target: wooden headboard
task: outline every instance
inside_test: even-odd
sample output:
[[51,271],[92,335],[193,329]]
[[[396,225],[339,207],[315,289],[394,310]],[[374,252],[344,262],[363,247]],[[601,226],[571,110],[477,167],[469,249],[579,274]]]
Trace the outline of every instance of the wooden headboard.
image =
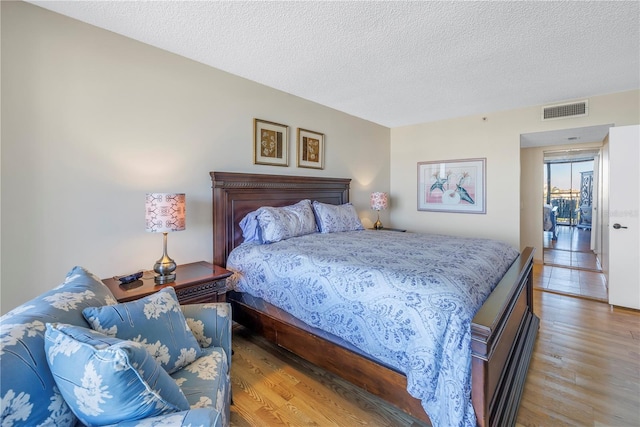
[[232,249],[243,242],[243,238],[239,223],[246,214],[263,206],[271,206],[276,207],[290,205],[304,199],[316,200],[324,203],[337,204],[343,204],[349,201],[350,179],[293,176],[220,172],[210,172],[213,192],[213,263],[225,267],[227,258]]

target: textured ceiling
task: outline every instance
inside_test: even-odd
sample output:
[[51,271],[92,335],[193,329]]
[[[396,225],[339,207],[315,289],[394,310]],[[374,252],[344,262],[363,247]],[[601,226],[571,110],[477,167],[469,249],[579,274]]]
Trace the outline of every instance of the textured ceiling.
[[163,1],[29,1],[34,4],[283,91],[388,127],[395,127],[450,118],[560,102],[640,88],[640,1],[589,2],[446,2],[430,1],[408,2],[360,1],[343,2]]

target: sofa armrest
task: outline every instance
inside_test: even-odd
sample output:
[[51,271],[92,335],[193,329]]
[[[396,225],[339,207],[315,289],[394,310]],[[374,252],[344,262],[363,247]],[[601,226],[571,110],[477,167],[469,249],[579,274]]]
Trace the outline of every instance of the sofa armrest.
[[231,305],[228,303],[208,303],[204,304],[189,304],[181,305],[182,310],[188,324],[202,348],[213,346],[220,347],[224,349],[227,356],[228,365],[231,366],[231,356],[232,326]]
[[118,423],[116,427],[146,427],[158,425],[165,426],[181,426],[185,427],[192,426],[201,426],[224,427],[221,414],[213,408],[200,408],[188,410],[136,420]]

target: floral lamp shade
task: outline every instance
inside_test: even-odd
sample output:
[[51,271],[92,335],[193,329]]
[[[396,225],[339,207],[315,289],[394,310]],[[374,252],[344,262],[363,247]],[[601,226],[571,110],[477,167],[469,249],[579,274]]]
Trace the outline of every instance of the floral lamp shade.
[[146,231],[150,232],[163,233],[163,256],[154,264],[155,278],[155,282],[159,284],[172,283],[176,278],[175,271],[177,267],[176,262],[167,255],[167,236],[168,232],[181,231],[185,229],[186,215],[186,198],[184,193],[147,193],[145,207]]
[[186,198],[184,193],[146,193],[146,210],[145,208],[146,232],[159,232],[163,233],[184,230],[186,222]]
[[387,193],[383,192],[373,192],[370,197],[370,201],[371,209],[376,210],[378,214],[377,220],[374,224],[373,229],[379,230],[384,228],[380,220],[379,215],[379,211],[382,210],[387,209],[388,205],[388,197]]
[[378,211],[387,209],[388,205],[388,197],[387,193],[383,192],[373,192],[370,197],[370,201],[371,209]]

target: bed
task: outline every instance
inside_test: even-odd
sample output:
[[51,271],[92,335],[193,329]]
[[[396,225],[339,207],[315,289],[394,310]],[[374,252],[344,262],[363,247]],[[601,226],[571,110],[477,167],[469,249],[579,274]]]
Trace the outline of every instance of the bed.
[[[539,323],[532,306],[532,273],[533,249],[525,248],[515,260],[477,312],[471,325],[471,398],[477,424],[483,426],[514,425],[516,415]],[[277,307],[243,293],[230,292],[228,298],[233,307],[234,320],[282,347],[390,402],[418,419],[431,423],[420,402],[407,392],[407,377],[396,370],[362,353],[358,349],[300,321]],[[211,172],[213,188],[213,229],[214,263],[225,266],[230,252],[243,241],[239,223],[246,214],[262,206],[287,206],[307,198],[336,206],[348,202],[350,181],[346,179]]]

